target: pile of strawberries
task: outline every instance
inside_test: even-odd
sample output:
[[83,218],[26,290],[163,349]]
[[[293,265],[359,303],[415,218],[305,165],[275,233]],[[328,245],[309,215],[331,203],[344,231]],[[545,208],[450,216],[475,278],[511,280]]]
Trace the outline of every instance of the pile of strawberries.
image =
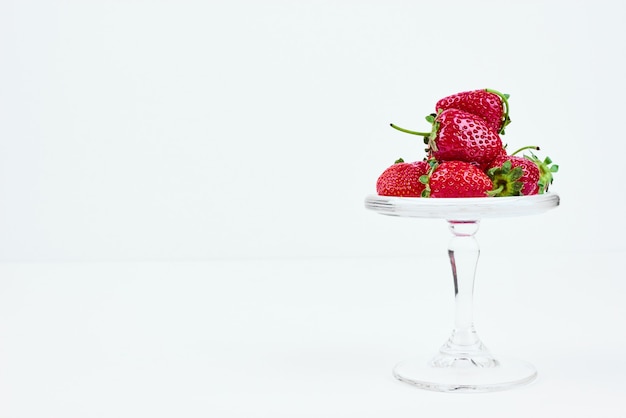
[[482,89],[458,93],[444,98],[436,103],[435,112],[425,118],[432,126],[431,132],[416,132],[390,124],[394,128],[403,132],[424,137],[426,155],[422,161],[408,163],[400,159],[382,173],[376,182],[377,194],[386,196],[448,198],[469,197],[492,197],[544,194],[553,180],[553,175],[559,168],[547,157],[541,161],[531,150],[529,155],[517,156],[520,152],[531,149],[540,150],[538,146],[527,146],[509,154],[501,138],[506,126],[510,123],[508,96],[492,89]]

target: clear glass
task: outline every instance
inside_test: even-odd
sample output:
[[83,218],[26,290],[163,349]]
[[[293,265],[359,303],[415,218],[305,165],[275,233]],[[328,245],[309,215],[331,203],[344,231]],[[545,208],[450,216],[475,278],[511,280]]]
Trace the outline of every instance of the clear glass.
[[425,359],[412,359],[397,364],[393,370],[394,377],[402,381],[429,390],[449,392],[486,392],[506,389],[526,384],[534,380],[537,375],[536,369],[530,364],[520,360],[494,357],[481,341],[475,329],[473,321],[473,294],[476,268],[480,252],[476,236],[481,219],[488,218],[538,214],[558,206],[560,202],[560,197],[552,192],[543,195],[497,198],[437,199],[388,197],[373,195],[367,197],[365,201],[366,208],[388,215],[408,217],[446,219],[452,234],[448,249],[454,287],[455,309],[454,326],[450,337],[433,357]]

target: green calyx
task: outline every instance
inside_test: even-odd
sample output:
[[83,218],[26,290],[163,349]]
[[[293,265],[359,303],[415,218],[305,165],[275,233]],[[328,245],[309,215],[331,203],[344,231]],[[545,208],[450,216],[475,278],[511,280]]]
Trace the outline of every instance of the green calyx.
[[427,151],[437,152],[436,139],[437,133],[439,129],[439,122],[436,120],[437,114],[431,114],[427,116],[426,115],[426,119],[432,126],[431,132],[420,132],[406,129],[398,126],[392,123],[389,125],[393,128],[399,131],[410,134],[424,137],[424,143],[428,146]]
[[504,110],[502,118],[502,125],[500,129],[499,134],[504,135],[505,133],[505,127],[509,125],[511,121],[509,115],[509,108],[508,99],[510,96],[509,94],[505,94],[493,89],[484,89],[485,91],[499,96],[502,101]]
[[525,158],[535,163],[539,169],[540,177],[538,183],[539,189],[538,193],[542,194],[548,191],[549,186],[553,183],[553,174],[558,172],[559,166],[553,163],[549,157],[546,157],[543,161],[538,158],[534,153],[530,152],[530,156],[524,154],[524,158]]
[[397,158],[399,159],[395,160],[394,164],[404,163],[405,162],[403,158]]
[[419,177],[419,182],[423,184],[425,187],[421,194],[421,197],[428,198],[430,197],[431,190],[430,187],[430,178],[433,172],[438,165],[438,162],[434,159],[429,159],[425,161],[429,164],[430,168],[427,174],[423,175]]
[[523,171],[521,167],[517,167],[513,168],[510,160],[508,160],[499,167],[494,167],[488,170],[487,174],[492,181],[493,189],[487,193],[490,196],[496,197],[513,196],[520,196],[524,184],[518,180],[523,176]]

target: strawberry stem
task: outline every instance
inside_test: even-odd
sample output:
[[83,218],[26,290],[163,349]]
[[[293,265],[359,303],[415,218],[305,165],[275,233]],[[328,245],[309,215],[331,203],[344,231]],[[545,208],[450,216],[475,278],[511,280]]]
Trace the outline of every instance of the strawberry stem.
[[425,137],[429,137],[431,134],[431,132],[426,133],[422,132],[413,131],[405,129],[391,123],[390,126],[395,129],[400,131],[403,132],[411,134]]
[[540,148],[539,146],[535,146],[529,145],[531,146],[526,146],[521,148],[510,154],[511,155],[515,155],[522,151],[529,149],[538,150],[540,150]]
[[500,129],[499,134],[505,135],[505,128],[511,121],[509,115],[509,108],[508,99],[509,95],[500,92],[496,90],[486,88],[485,91],[495,94],[500,97],[503,103],[504,113],[502,122],[502,126]]

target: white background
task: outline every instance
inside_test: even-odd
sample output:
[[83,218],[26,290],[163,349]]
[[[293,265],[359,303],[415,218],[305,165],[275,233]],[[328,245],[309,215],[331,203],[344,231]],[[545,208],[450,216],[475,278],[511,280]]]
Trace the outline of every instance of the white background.
[[[561,195],[560,208],[537,217],[484,221],[478,236],[484,253],[481,262],[482,326],[503,351],[529,353],[549,376],[523,391],[476,398],[453,398],[459,408],[482,405],[484,414],[504,415],[488,406],[517,402],[556,412],[569,407],[569,416],[625,416],[614,395],[623,391],[624,360],[610,361],[625,349],[622,260],[626,254],[624,215],[623,134],[625,7],[618,1],[280,1],[2,0],[0,7],[0,355],[0,417],[69,417],[172,416],[365,416],[414,415],[448,403],[449,396],[409,391],[389,378],[388,368],[414,346],[436,346],[449,329],[449,282],[430,277],[449,273],[442,257],[448,238],[444,223],[383,217],[363,209],[363,196],[375,192],[376,177],[397,158],[422,159],[420,139],[391,130],[390,121],[415,130],[429,129],[424,119],[441,96],[487,86],[510,94],[512,121],[503,140],[512,148],[535,143],[561,167],[552,189]],[[321,367],[303,366],[298,359],[305,356]],[[412,282],[414,271],[429,280]],[[497,337],[511,327],[520,333]]]
[[[376,177],[397,158],[421,159],[423,146],[418,138],[396,132],[387,125],[392,122],[414,129],[428,129],[423,117],[432,111],[437,98],[463,90],[488,87],[510,93],[512,122],[504,139],[512,147],[538,143],[562,168],[553,187],[563,197],[563,207],[553,214],[520,223],[521,246],[533,245],[528,238],[551,234],[550,248],[571,250],[624,249],[623,224],[614,220],[622,214],[625,201],[621,171],[624,142],[619,136],[624,92],[623,6],[613,1],[462,2],[376,1],[343,2],[159,1],[3,1],[0,15],[0,145],[0,257],[5,260],[118,260],[205,259],[219,257],[404,254],[415,251],[414,226],[377,217],[361,208],[364,195],[374,192]],[[435,235],[440,226],[426,222],[419,227]]]

